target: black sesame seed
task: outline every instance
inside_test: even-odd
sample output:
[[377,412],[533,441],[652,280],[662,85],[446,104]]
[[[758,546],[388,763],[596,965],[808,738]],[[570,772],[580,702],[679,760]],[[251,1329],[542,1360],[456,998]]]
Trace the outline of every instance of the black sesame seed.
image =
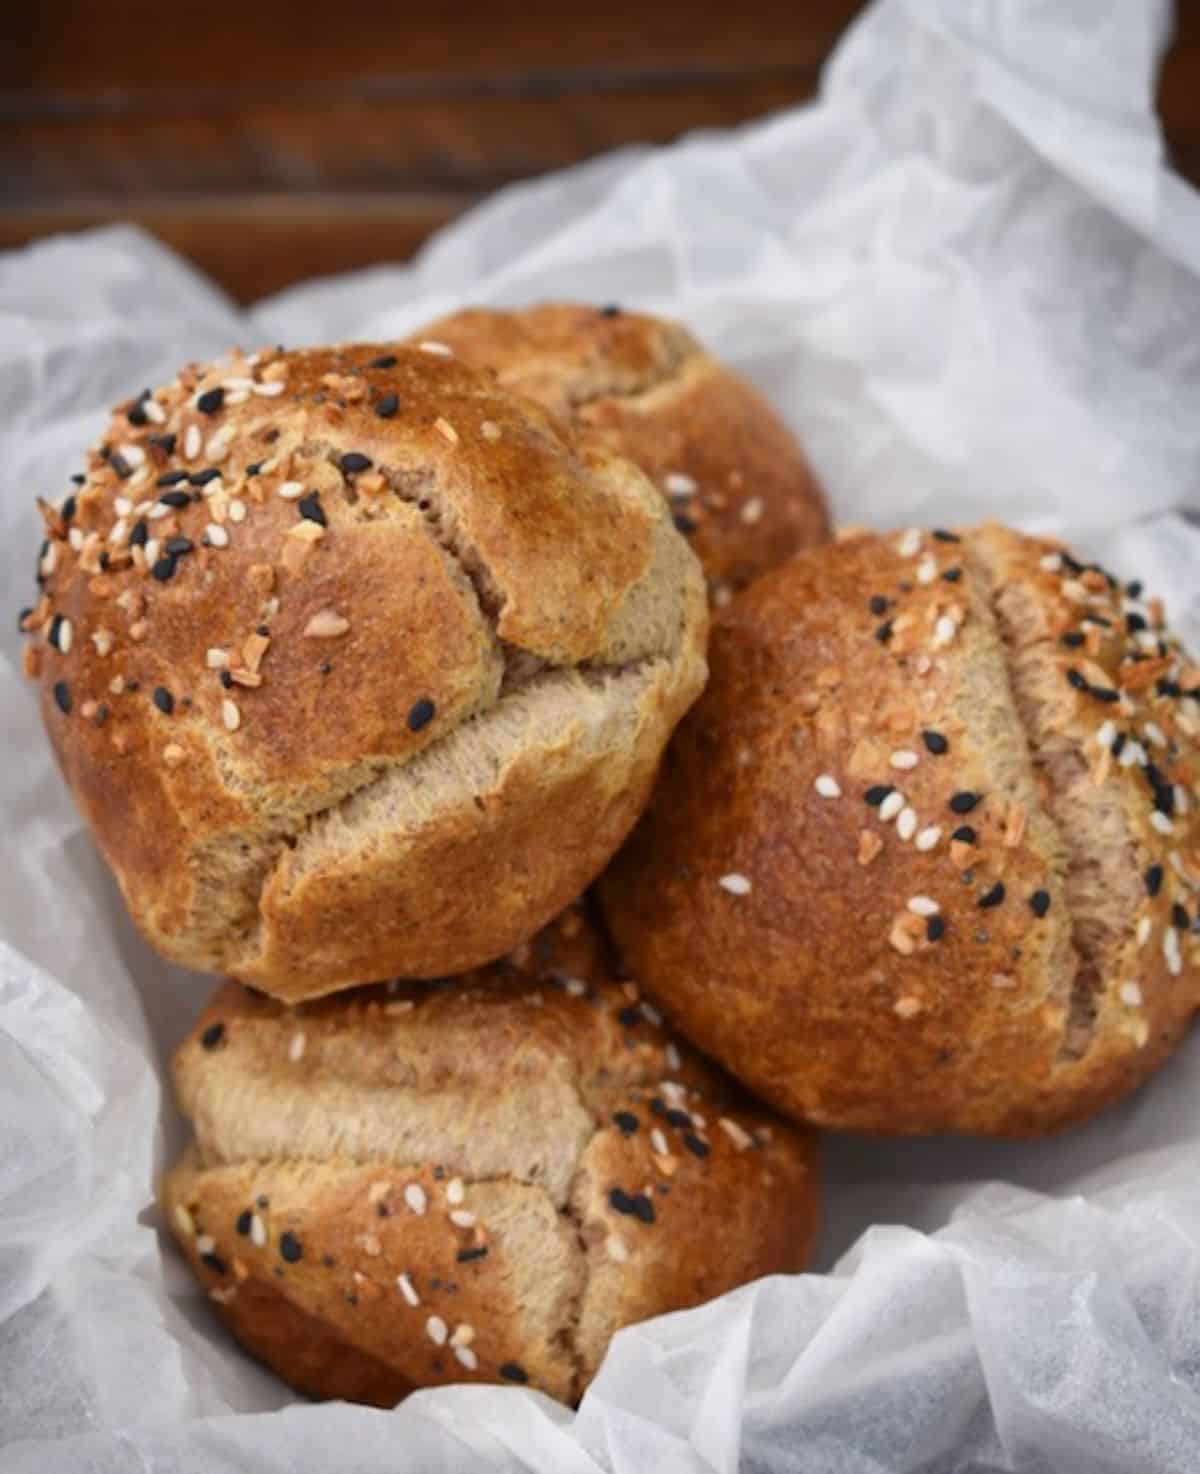
[[309,520],[323,527],[328,525],[326,516],[321,506],[318,492],[314,490],[298,500],[297,505],[300,516],[304,519]]
[[619,1021],[623,1027],[628,1028],[633,1027],[642,1021],[642,1016],[637,1007],[627,1007],[619,1012],[618,1017]]
[[1111,745],[1111,751],[1114,756],[1119,757],[1126,745],[1128,740],[1128,734],[1124,732],[1118,732],[1114,738]]
[[269,638],[270,636],[270,627],[264,623],[256,627],[256,632],[260,637]]
[[149,533],[148,524],[145,518],[139,518],[132,528],[128,541],[131,547],[144,546],[148,539]]
[[109,464],[120,478],[127,479],[133,474],[133,467],[121,456],[117,453],[113,453],[109,458]]
[[672,1107],[665,1110],[665,1117],[669,1124],[678,1129],[690,1128],[693,1124],[689,1112],[676,1107]]
[[949,745],[948,740],[940,733],[930,730],[924,730],[921,735],[928,751],[934,755],[943,755],[948,751]]
[[150,443],[164,452],[168,456],[174,454],[176,446],[176,433],[153,434],[149,436]]
[[223,406],[225,395],[224,389],[218,386],[200,395],[196,401],[196,406],[199,411],[207,415],[216,414]]
[[295,1263],[301,1259],[303,1252],[302,1245],[296,1236],[289,1230],[285,1230],[279,1239],[279,1251],[282,1258],[289,1263]]
[[639,1119],[635,1114],[625,1111],[614,1112],[612,1119],[622,1132],[627,1135],[634,1134],[639,1128]]
[[1077,575],[1081,574],[1086,571],[1086,566],[1082,564],[1064,550],[1061,554],[1062,562],[1072,574]]
[[609,1201],[614,1210],[625,1215],[632,1215],[634,1211],[632,1198],[619,1187],[611,1190],[609,1196]]
[[651,1109],[654,1114],[661,1117],[665,1117],[667,1108],[664,1101],[658,1097],[653,1097],[650,1102]]
[[172,578],[176,570],[176,561],[174,556],[167,554],[158,559],[154,564],[151,570],[152,576],[160,582],[166,582]]
[[162,686],[158,686],[153,690],[152,697],[155,706],[166,715],[171,715],[174,710],[174,697],[168,689]]
[[1160,695],[1172,698],[1179,698],[1182,694],[1182,687],[1176,682],[1171,680],[1163,679],[1156,684],[1156,691]]
[[58,681],[53,688],[53,694],[56,703],[63,714],[69,714],[72,707],[72,698],[68,684],[64,681]]
[[1050,908],[1051,900],[1049,893],[1043,889],[1039,889],[1030,896],[1029,903],[1032,910],[1038,918],[1044,917]]
[[93,722],[96,727],[102,727],[108,716],[108,707],[104,704],[100,704],[96,709],[93,718]]
[[1066,673],[1068,681],[1075,689],[1085,693],[1089,690],[1089,684],[1084,676],[1076,668],[1069,668]]
[[611,303],[604,306],[600,309],[600,316],[607,318],[614,318],[620,316],[622,312],[621,307],[617,304]]
[[1159,894],[1164,876],[1164,871],[1162,865],[1156,864],[1148,868],[1144,874],[1144,883],[1148,894],[1153,898]]
[[132,693],[136,693],[140,688],[140,682],[136,680],[131,680],[126,682],[125,691]]
[[176,557],[188,554],[195,548],[191,539],[179,535],[168,539],[165,544],[165,551],[169,554]]
[[59,512],[65,524],[68,523],[73,519],[77,509],[77,498],[73,495],[69,495],[64,501]]
[[188,479],[188,472],[181,470],[176,470],[163,473],[156,479],[156,487],[165,488],[177,486]]
[[322,661],[318,668],[321,675],[326,676],[331,672],[332,667],[329,661]]
[[1068,648],[1079,648],[1085,643],[1085,637],[1083,633],[1079,631],[1069,631],[1061,637],[1061,643]]
[[955,583],[961,579],[963,570],[959,567],[953,567],[943,571],[941,575],[942,579],[948,582]]
[[224,1039],[226,1031],[224,1023],[218,1021],[208,1026],[201,1035],[200,1041],[203,1048],[207,1050],[212,1050],[218,1047]]
[[528,1375],[522,1367],[516,1363],[508,1362],[500,1366],[499,1375],[505,1380],[524,1385],[528,1383]]
[[931,942],[936,942],[944,936],[947,925],[941,916],[932,916],[927,919],[926,928],[926,938]]
[[61,651],[60,639],[61,633],[61,629],[65,621],[63,616],[59,614],[55,614],[52,619],[48,639],[51,646]]
[[50,543],[48,539],[44,539],[40,546],[37,557],[37,568],[36,581],[39,586],[44,584],[45,580],[45,576],[41,571],[41,564],[50,547]]
[[949,807],[954,813],[961,814],[971,813],[980,801],[980,795],[972,791],[959,791],[953,795],[949,802]]
[[1087,623],[1106,628],[1112,628],[1112,621],[1102,616],[1094,614],[1085,614],[1082,618],[1082,622]]
[[387,369],[393,367],[397,364],[398,359],[395,355],[387,354],[375,358],[370,361],[369,367],[377,369]]
[[222,686],[226,689],[230,689],[233,685],[233,679],[230,671],[226,669],[220,672],[219,679]]
[[215,1253],[210,1252],[201,1255],[201,1262],[207,1267],[215,1273],[222,1276],[228,1273],[227,1266],[222,1258]]
[[248,464],[244,473],[248,476],[257,476],[261,471],[262,462]]
[[362,453],[352,452],[343,455],[340,459],[340,467],[344,474],[351,475],[370,469],[372,465],[371,459]]
[[874,631],[874,638],[879,642],[885,644],[891,639],[893,632],[893,620],[888,620]]
[[77,473],[72,475],[70,479],[72,483],[78,486],[82,486],[85,482],[86,478],[85,475]]
[[216,467],[209,467],[189,475],[188,480],[190,485],[197,488],[202,488],[221,476],[221,471]]
[[126,412],[126,417],[130,424],[139,428],[145,427],[148,423],[148,419],[140,401],[133,404]]
[[635,1194],[631,1199],[633,1215],[645,1224],[653,1224],[655,1220],[655,1212],[651,1199],[644,1194]]
[[183,491],[167,491],[158,499],[160,503],[175,509],[181,509],[188,506],[191,501],[190,493]]
[[1092,686],[1090,693],[1094,699],[1109,703],[1113,703],[1119,701],[1120,697],[1120,693],[1115,689]]
[[18,632],[25,633],[24,625],[27,618],[33,614],[33,608],[26,606],[19,611],[18,622]]
[[459,1250],[456,1257],[458,1263],[465,1263],[474,1261],[487,1256],[488,1250],[486,1246],[479,1246]]
[[434,702],[428,698],[420,698],[411,708],[408,714],[407,723],[410,731],[416,732],[421,730],[433,720],[436,710]]
[[1005,897],[1005,888],[1002,882],[996,882],[979,900],[978,904],[981,909],[989,909],[1001,904]]
[[398,410],[399,400],[396,394],[392,393],[379,398],[374,407],[375,413],[378,417],[386,419],[394,417]]
[[246,1209],[241,1212],[237,1218],[235,1226],[238,1234],[244,1236],[249,1236],[252,1224],[252,1210]]
[[888,607],[889,601],[885,596],[876,594],[871,597],[869,606],[871,613],[877,616],[882,615]]
[[110,563],[110,554],[107,549],[100,553],[99,560],[99,566],[102,571],[107,571]]
[[1173,926],[1181,930],[1187,930],[1190,924],[1190,919],[1188,913],[1183,905],[1177,902],[1172,905],[1171,916]]
[[685,1147],[694,1155],[701,1159],[705,1158],[710,1154],[711,1148],[707,1143],[694,1133],[689,1131],[684,1133],[682,1139]]
[[879,807],[894,790],[891,785],[875,785],[866,790],[864,797],[867,804],[873,807]]
[[962,540],[959,536],[947,530],[941,529],[935,529],[932,534],[935,539],[945,542],[952,543],[957,543]]
[[686,536],[694,532],[698,525],[694,518],[683,512],[673,514],[673,522],[677,530]]
[[1143,583],[1139,580],[1135,580],[1128,583],[1125,590],[1127,596],[1133,599],[1139,599],[1143,591]]

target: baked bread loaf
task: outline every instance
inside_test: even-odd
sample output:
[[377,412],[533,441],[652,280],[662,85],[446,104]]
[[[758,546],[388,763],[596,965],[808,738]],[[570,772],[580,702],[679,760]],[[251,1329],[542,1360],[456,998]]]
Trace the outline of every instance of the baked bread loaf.
[[311,1396],[392,1405],[415,1387],[467,1380],[525,1382],[567,1402],[579,1397],[618,1327],[703,1301],[758,1275],[800,1268],[813,1237],[817,1188],[813,1138],[770,1117],[670,1034],[633,985],[609,982],[586,924],[573,912],[521,952],[542,979],[503,964],[444,984],[379,986],[289,1010],[230,983],[219,991],[175,1058],[178,1099],[197,1136],[161,1186],[165,1218],[234,1336],[286,1380]]
[[652,485],[635,467],[581,437],[570,443],[551,417],[429,344],[426,349],[364,345],[252,356],[185,370],[173,384],[121,407],[77,490],[58,507],[43,505],[48,535],[39,560],[40,601],[20,621],[33,638],[26,666],[41,682],[43,714],[63,771],[144,935],[169,959],[225,973],[292,1000],[391,975],[438,976],[498,957],[565,907],[603,865],[644,805],[668,733],[703,684],[707,613],[701,572]]
[[1052,543],[989,526],[972,531],[858,536],[771,573],[715,619],[710,686],[671,746],[651,809],[601,884],[608,920],[628,963],[685,1032],[783,1113],[826,1125],[882,1132],[1044,1133],[1089,1115],[1142,1083],[1179,1039],[1200,999],[1200,673],[1162,627],[1162,605]]
[[552,303],[517,311],[467,309],[430,325],[418,336],[447,344],[469,365],[494,370],[500,384],[537,400],[563,423],[600,436],[611,448],[635,461],[670,498],[677,526],[686,533],[705,570],[713,600],[717,603],[799,550],[827,540],[829,529],[823,495],[794,437],[755,389],[708,354],[680,324],[615,308]]

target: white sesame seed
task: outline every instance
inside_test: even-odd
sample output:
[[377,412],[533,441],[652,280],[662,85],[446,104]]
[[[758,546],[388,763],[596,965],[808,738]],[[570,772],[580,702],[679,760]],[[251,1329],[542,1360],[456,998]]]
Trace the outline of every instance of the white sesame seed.
[[1139,647],[1143,652],[1156,653],[1158,645],[1158,636],[1151,630],[1137,631],[1135,638]]
[[1176,783],[1174,786],[1175,802],[1178,812],[1182,814],[1187,814],[1189,807],[1189,802],[1186,790],[1182,784]]
[[232,499],[229,504],[227,515],[230,521],[236,523],[240,523],[244,521],[247,514],[245,504],[241,501],[237,499]]
[[159,501],[151,505],[145,514],[149,520],[159,520],[172,514],[175,509],[166,503]]
[[616,1263],[626,1263],[629,1258],[629,1251],[624,1241],[615,1234],[610,1234],[605,1241],[605,1249],[608,1257]]
[[1110,748],[1116,736],[1116,725],[1111,719],[1106,719],[1096,733],[1096,741],[1101,748]]
[[919,563],[917,570],[917,581],[921,584],[929,584],[933,582],[938,572],[936,561],[932,556],[928,556]]
[[152,397],[142,401],[142,409],[146,416],[152,423],[160,425],[166,423],[166,415],[162,407]]
[[68,536],[68,540],[69,544],[74,551],[79,552],[82,548],[84,544],[84,535],[81,529],[77,526],[73,526],[69,529]]
[[753,1139],[738,1123],[726,1117],[721,1117],[718,1121],[719,1126],[729,1138],[738,1151],[744,1151],[753,1145]]
[[465,1209],[453,1209],[449,1215],[450,1221],[457,1227],[466,1229],[475,1226],[477,1216]]
[[666,1097],[669,1104],[682,1106],[686,1100],[686,1089],[680,1082],[665,1079],[660,1082],[660,1091]]
[[[127,538],[129,529],[127,520],[122,518],[117,520],[108,534],[108,540],[113,543],[121,543]],[[52,543],[42,561],[41,568],[42,573],[53,572],[56,560],[57,545]]]
[[61,654],[69,653],[73,640],[73,627],[70,619],[63,617],[59,625],[57,635],[57,647]]
[[143,547],[143,555],[146,561],[147,566],[152,567],[158,558],[160,547],[160,540],[156,537],[147,539]]
[[1173,928],[1167,928],[1164,932],[1162,948],[1168,969],[1172,976],[1178,976],[1182,970],[1182,960],[1179,943],[1178,932]]
[[1152,920],[1149,916],[1144,916],[1139,920],[1136,932],[1136,941],[1139,946],[1143,946],[1149,940],[1152,930]]
[[587,984],[579,978],[569,977],[565,979],[564,986],[565,990],[569,996],[578,998],[584,996],[587,991]]
[[921,530],[913,528],[905,532],[896,545],[896,550],[901,557],[911,557],[916,555],[921,545]]
[[450,1337],[450,1345],[454,1347],[471,1345],[476,1338],[475,1328],[469,1323],[464,1322],[458,1325]]
[[97,652],[101,657],[105,656],[112,650],[114,641],[112,634],[103,627],[92,632],[91,637]]
[[289,1045],[289,1059],[293,1062],[299,1062],[304,1055],[306,1043],[306,1034],[302,1031],[298,1031],[293,1036]]
[[937,845],[942,833],[941,828],[935,825],[926,827],[917,834],[915,840],[915,847],[920,851],[929,851]]
[[755,525],[761,520],[764,510],[764,503],[762,498],[756,496],[749,499],[742,505],[739,515],[742,522],[747,525]]
[[666,473],[663,479],[663,486],[669,497],[676,499],[685,499],[694,495],[698,488],[695,480],[685,473],[676,471]]
[[210,647],[206,652],[206,666],[210,669],[222,669],[229,666],[229,654],[223,649],[216,647]]
[[136,469],[143,465],[146,459],[144,450],[136,444],[126,444],[119,447],[117,453],[126,464],[132,469]]
[[421,1216],[425,1214],[427,1206],[427,1198],[424,1190],[419,1184],[411,1183],[405,1186],[404,1195],[406,1205],[416,1215]]
[[231,732],[237,731],[241,722],[241,713],[237,705],[232,700],[226,699],[222,703],[222,717],[225,728]]
[[815,779],[814,788],[819,795],[826,798],[837,798],[841,796],[841,789],[835,778],[829,774],[821,774]]
[[912,808],[906,806],[901,812],[897,819],[896,826],[897,832],[900,838],[906,841],[912,838],[916,831],[918,824],[918,816]]
[[219,548],[226,548],[229,544],[229,535],[225,528],[215,523],[210,523],[206,526],[204,535],[209,545]]
[[907,770],[915,768],[919,761],[918,754],[912,750],[898,750],[892,752],[889,759],[890,766],[896,769]]
[[448,1338],[448,1330],[443,1319],[436,1315],[431,1315],[426,1322],[426,1332],[429,1337],[437,1346],[444,1346]]
[[303,483],[296,481],[284,481],[278,488],[277,495],[286,500],[296,500],[303,496],[305,489]]
[[285,380],[276,380],[264,383],[255,382],[252,393],[262,397],[272,397],[283,394],[285,387]]
[[669,1147],[664,1134],[660,1128],[656,1127],[651,1130],[651,1144],[654,1151],[660,1155],[664,1156],[669,1155]]
[[1128,1006],[1133,1007],[1141,1006],[1143,999],[1143,995],[1138,982],[1126,982],[1120,986],[1118,991],[1120,1000]]
[[185,434],[183,446],[184,458],[190,460],[195,459],[199,454],[202,444],[202,437],[198,425],[192,424],[188,428]]
[[119,496],[114,498],[113,507],[118,516],[123,517],[127,517],[133,512],[133,503],[131,499],[125,496]]
[[205,447],[205,453],[208,459],[214,463],[224,460],[227,455],[234,432],[233,426],[228,426],[210,437]]
[[649,1002],[644,1000],[638,1005],[642,1015],[654,1028],[661,1028],[664,1022],[661,1013]]
[[417,345],[420,351],[434,356],[449,357],[455,356],[451,347],[441,342],[430,340],[424,340]]
[[1049,572],[1058,572],[1062,567],[1062,559],[1061,554],[1055,552],[1044,555],[1040,560],[1040,566],[1042,570]]
[[899,814],[905,808],[906,802],[904,795],[897,790],[893,791],[885,797],[880,805],[879,816],[883,822],[888,822]]
[[419,1297],[413,1285],[409,1275],[406,1271],[397,1277],[397,1286],[408,1304],[412,1307],[417,1307],[420,1303]]
[[497,423],[489,419],[481,421],[480,431],[484,439],[490,442],[497,442],[501,437],[502,431]]
[[902,1019],[908,1019],[914,1017],[922,1011],[923,1005],[919,999],[910,995],[899,997],[893,1005],[893,1012]]
[[1144,764],[1147,756],[1144,748],[1135,741],[1129,741],[1125,745],[1118,759],[1120,766],[1129,767],[1136,763]]
[[1169,835],[1175,831],[1172,819],[1166,814],[1158,810],[1153,810],[1150,815],[1150,823],[1160,834]]
[[[57,543],[51,542],[45,553],[39,561],[39,570],[43,575],[48,576],[54,572],[57,561]],[[124,525],[119,522],[109,535],[110,541],[120,541],[119,537],[114,536],[118,528]],[[123,530],[121,536],[125,536]]]
[[267,1240],[267,1234],[264,1221],[255,1213],[251,1218],[250,1229],[250,1237],[253,1244],[259,1248],[265,1247]]
[[212,1236],[205,1234],[196,1238],[195,1246],[197,1251],[201,1256],[211,1254],[215,1251],[215,1241]]
[[195,1232],[194,1222],[187,1208],[182,1204],[176,1204],[174,1210],[175,1221],[180,1230],[189,1236],[193,1236]]
[[939,904],[929,896],[918,895],[909,899],[907,903],[907,910],[920,917],[931,917],[937,915],[940,910]]
[[731,872],[720,877],[718,881],[719,886],[732,895],[741,896],[749,894],[752,889],[752,883],[745,875],[735,872]]
[[1167,746],[1167,738],[1158,725],[1152,721],[1142,724],[1142,734],[1152,743],[1159,746]]
[[465,1199],[465,1186],[461,1178],[454,1178],[446,1186],[446,1200],[453,1206],[460,1205]]
[[454,1348],[457,1360],[467,1369],[472,1371],[477,1369],[478,1362],[476,1354],[469,1346],[459,1345]]
[[664,1059],[667,1067],[673,1070],[680,1069],[682,1062],[680,1054],[678,1049],[674,1043],[668,1042],[664,1050]]
[[304,629],[303,634],[304,638],[323,639],[338,638],[350,629],[350,621],[332,609],[324,609],[311,616]]
[[936,622],[933,643],[934,648],[940,648],[952,642],[957,631],[957,627],[950,615],[941,615]]
[[1172,850],[1169,855],[1169,860],[1173,868],[1182,880],[1193,888],[1200,888],[1200,878],[1194,878],[1187,870],[1178,852]]
[[130,489],[136,489],[142,487],[149,481],[151,474],[151,468],[148,466],[143,466],[126,482],[126,486]]

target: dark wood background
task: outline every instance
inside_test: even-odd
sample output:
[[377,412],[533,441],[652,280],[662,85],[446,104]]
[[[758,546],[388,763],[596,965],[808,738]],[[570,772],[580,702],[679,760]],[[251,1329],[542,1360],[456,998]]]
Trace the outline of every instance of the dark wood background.
[[[654,0],[608,0],[597,6],[552,0],[465,0],[455,5],[352,0],[249,0],[239,6],[169,0],[0,0],[0,249],[56,231],[124,218],[146,225],[245,301],[301,278],[411,256],[428,234],[498,186],[631,142],[668,140],[696,127],[733,125],[811,95],[823,60],[860,0]],[[1170,149],[1180,171],[1200,182],[1200,0],[1180,0],[1176,39],[1159,89]]]

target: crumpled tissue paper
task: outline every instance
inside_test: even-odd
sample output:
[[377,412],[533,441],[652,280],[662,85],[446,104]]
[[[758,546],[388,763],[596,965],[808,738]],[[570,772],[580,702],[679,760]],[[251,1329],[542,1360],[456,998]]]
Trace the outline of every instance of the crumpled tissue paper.
[[[152,1182],[182,1136],[163,1086],[163,1061],[208,992],[208,982],[167,968],[138,940],[53,768],[11,634],[0,644],[1,804],[7,847],[0,893],[0,1468],[7,1474],[286,1474],[529,1470],[552,1474],[1069,1472],[1195,1474],[1200,1462],[1200,1038],[1194,1038],[1138,1097],[1083,1129],[1044,1144],[829,1139],[825,1231],[814,1274],[760,1281],[709,1305],[623,1331],[577,1414],[525,1390],[470,1386],[419,1393],[393,1412],[302,1404],[227,1341],[157,1227]],[[0,558],[14,607],[31,585],[34,492],[58,497],[112,402],[232,343],[390,337],[467,301],[512,304],[562,295],[675,313],[764,388],[806,441],[843,521],[895,526],[1001,517],[1035,530],[1068,530],[1087,551],[1162,591],[1194,649],[1200,642],[1200,199],[1166,167],[1151,95],[1171,16],[1164,0],[879,0],[846,35],[825,71],[819,100],[735,133],[698,135],[664,151],[635,150],[501,194],[443,234],[415,263],[296,288],[244,314],[154,241],[123,227],[58,239],[0,258]]]

